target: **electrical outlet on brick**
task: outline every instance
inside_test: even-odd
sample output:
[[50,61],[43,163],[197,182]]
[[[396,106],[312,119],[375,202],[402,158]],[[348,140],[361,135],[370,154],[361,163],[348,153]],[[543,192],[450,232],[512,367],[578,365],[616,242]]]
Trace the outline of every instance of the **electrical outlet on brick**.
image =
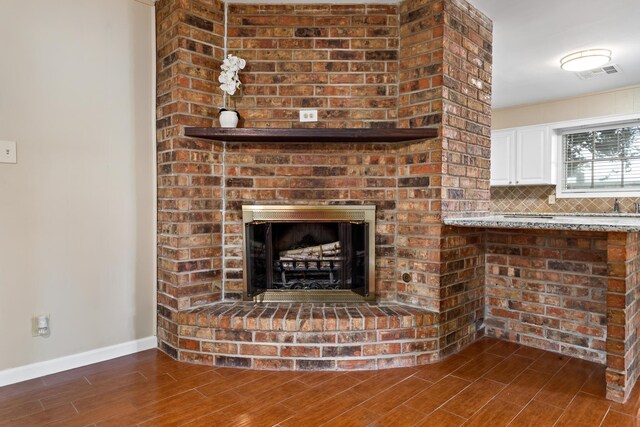
[[304,109],[299,111],[300,122],[317,122],[318,120],[318,110],[306,109]]

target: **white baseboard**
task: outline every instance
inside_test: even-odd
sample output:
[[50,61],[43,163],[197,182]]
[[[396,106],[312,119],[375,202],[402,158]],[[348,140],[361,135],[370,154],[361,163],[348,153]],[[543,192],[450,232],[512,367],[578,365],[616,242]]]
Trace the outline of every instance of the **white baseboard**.
[[40,362],[0,371],[0,387],[11,384],[80,367],[127,355],[157,347],[157,339],[154,335],[144,338],[110,346],[71,355],[46,361]]

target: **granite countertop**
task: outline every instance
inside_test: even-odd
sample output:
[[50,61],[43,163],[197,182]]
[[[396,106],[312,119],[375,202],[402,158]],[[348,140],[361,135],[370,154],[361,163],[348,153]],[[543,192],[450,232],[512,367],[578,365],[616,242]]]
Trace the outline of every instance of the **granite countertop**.
[[444,223],[449,225],[473,227],[519,229],[538,229],[561,230],[594,231],[617,232],[640,232],[640,214],[590,213],[567,214],[563,213],[493,213],[485,216],[452,218],[445,218]]

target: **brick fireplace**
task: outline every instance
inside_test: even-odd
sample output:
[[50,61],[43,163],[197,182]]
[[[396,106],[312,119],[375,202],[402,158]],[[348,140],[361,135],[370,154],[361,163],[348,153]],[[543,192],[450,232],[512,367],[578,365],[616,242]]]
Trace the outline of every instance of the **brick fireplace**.
[[[159,348],[181,361],[269,369],[371,369],[429,363],[461,348],[482,333],[484,268],[483,231],[444,226],[441,218],[466,212],[488,212],[489,202],[489,151],[491,83],[491,22],[463,0],[408,0],[396,5],[363,4],[351,5],[277,5],[229,4],[227,8],[227,50],[248,60],[242,75],[243,89],[236,102],[245,127],[407,128],[434,127],[438,137],[402,143],[231,143],[183,136],[186,126],[217,126],[216,113],[223,100],[215,82],[224,50],[224,4],[209,0],[162,0],[157,3],[158,90],[158,237],[159,245],[158,328]],[[375,288],[378,305],[360,303],[311,305],[243,302],[244,276],[242,206],[259,205],[375,206]],[[309,124],[296,122],[299,108],[318,108],[320,121]]]
[[[430,363],[444,358],[487,332],[498,337],[607,364],[608,398],[624,402],[637,378],[639,261],[637,233],[562,234],[478,229],[446,226],[442,219],[463,214],[483,214],[489,212],[489,185],[492,22],[463,0],[405,0],[396,5],[364,4],[224,4],[217,0],[161,0],[156,3],[157,43],[158,258],[158,348],[177,359],[195,363],[262,369],[320,370],[377,369]],[[374,267],[376,303],[262,303],[244,300],[243,207],[256,205],[375,206]],[[215,127],[222,99],[216,83],[225,45],[229,51],[248,60],[241,76],[244,85],[236,103],[244,128],[434,128],[438,136],[401,143],[254,141],[241,143],[184,136],[186,127]],[[319,109],[318,123],[297,123],[299,108]]]

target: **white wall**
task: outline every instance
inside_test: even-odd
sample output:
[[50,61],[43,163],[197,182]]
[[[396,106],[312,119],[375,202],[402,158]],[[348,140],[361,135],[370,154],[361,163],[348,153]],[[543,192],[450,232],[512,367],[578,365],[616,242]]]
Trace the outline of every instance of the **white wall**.
[[492,117],[492,129],[501,129],[520,126],[540,124],[596,117],[631,114],[640,112],[640,86],[633,86],[604,92],[540,103],[502,109],[493,110]]
[[[154,109],[154,6],[133,0],[0,0],[0,140],[18,141],[18,164],[0,164],[0,361],[0,370],[59,357],[154,335],[154,259],[155,166],[152,117]],[[52,332],[50,338],[31,338],[31,314],[51,313]]]

